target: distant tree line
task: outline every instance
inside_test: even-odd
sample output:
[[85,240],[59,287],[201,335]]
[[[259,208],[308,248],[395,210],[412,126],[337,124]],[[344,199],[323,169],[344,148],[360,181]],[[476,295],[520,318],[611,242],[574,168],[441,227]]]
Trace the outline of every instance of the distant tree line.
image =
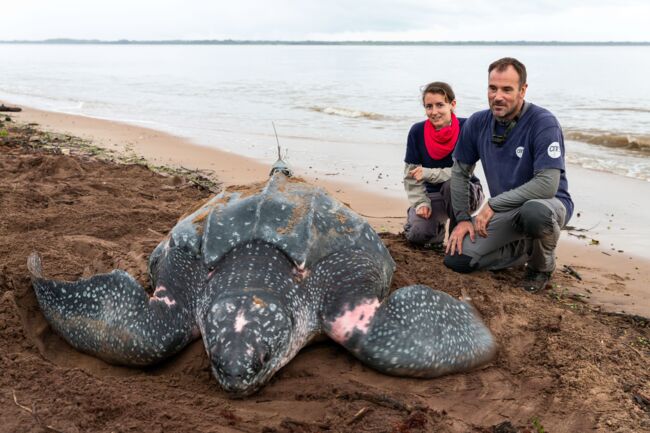
[[235,40],[231,39],[221,40],[128,40],[124,39],[109,41],[90,39],[73,39],[59,38],[35,41],[25,40],[0,41],[3,44],[71,44],[90,45],[94,44],[107,45],[330,45],[335,46],[339,45],[358,46],[497,46],[501,45],[508,46],[645,46],[650,45],[650,41],[514,41],[314,41],[310,40],[296,41],[274,40]]

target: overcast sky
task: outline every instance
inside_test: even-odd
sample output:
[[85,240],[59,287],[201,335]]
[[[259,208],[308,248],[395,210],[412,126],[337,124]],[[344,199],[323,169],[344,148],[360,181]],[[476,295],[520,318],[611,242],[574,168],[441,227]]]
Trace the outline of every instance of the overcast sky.
[[466,40],[650,41],[650,33],[647,23],[650,18],[650,3],[646,0],[457,0],[453,1],[423,0],[390,1],[380,0],[212,0],[0,0],[0,40],[37,40],[53,38],[158,40],[173,39],[331,40],[408,40],[461,41]]

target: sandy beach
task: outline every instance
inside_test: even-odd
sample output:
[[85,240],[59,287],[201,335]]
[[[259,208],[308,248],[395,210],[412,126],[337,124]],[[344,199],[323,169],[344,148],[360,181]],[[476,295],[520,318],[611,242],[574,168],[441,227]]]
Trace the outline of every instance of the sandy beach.
[[[146,260],[150,252],[186,210],[212,194],[209,189],[198,187],[180,174],[151,172],[145,165],[182,167],[214,179],[214,190],[264,181],[270,167],[229,152],[198,146],[189,140],[144,128],[85,117],[26,109],[0,125],[0,178],[0,339],[4,342],[0,358],[0,432],[58,431],[62,432],[191,431],[301,432],[342,431],[540,432],[539,426],[550,432],[612,431],[627,432],[650,431],[650,261],[564,234],[558,252],[558,267],[551,289],[539,295],[524,294],[518,287],[523,270],[456,275],[443,267],[441,254],[409,248],[399,234],[407,202],[345,183],[305,177],[308,182],[320,185],[366,218],[381,235],[398,265],[391,288],[419,282],[457,296],[466,289],[500,344],[497,359],[477,371],[430,380],[394,378],[371,371],[334,343],[324,342],[307,347],[255,397],[240,401],[229,400],[211,377],[205,352],[198,341],[168,362],[146,369],[116,368],[72,349],[49,328],[38,308],[25,267],[26,256],[35,249],[43,254],[46,275],[60,279],[74,279],[118,268],[128,271],[147,288]],[[96,153],[79,144],[74,136],[105,151]]]
[[[152,164],[186,168],[201,171],[216,178],[226,186],[246,184],[263,181],[267,178],[270,166],[234,153],[198,145],[188,139],[141,127],[82,116],[77,116],[22,107],[23,111],[12,115],[19,122],[36,124],[44,130],[68,134],[88,140],[95,145],[121,154],[143,157]],[[580,231],[570,235],[565,230],[558,251],[558,271],[569,265],[579,272],[584,281],[577,290],[587,288],[591,290],[589,297],[608,311],[650,316],[650,259],[627,254],[604,243],[595,244],[591,242],[593,234],[586,233],[587,237],[580,239]],[[372,226],[380,232],[397,233],[401,231],[408,204],[405,197],[400,198],[378,193],[371,188],[333,180],[306,176],[299,167],[294,167],[297,174],[310,182],[324,187],[335,197],[368,219]],[[629,179],[621,179],[623,187],[610,183],[609,196],[618,195],[618,202],[639,201],[635,191],[628,183]],[[579,188],[588,188],[594,176],[612,176],[604,173],[596,173],[573,167],[578,173],[572,178]],[[591,220],[582,223],[578,217],[574,217],[570,224],[590,226]],[[618,213],[617,208],[611,208],[610,214]],[[594,195],[593,200],[599,199]]]

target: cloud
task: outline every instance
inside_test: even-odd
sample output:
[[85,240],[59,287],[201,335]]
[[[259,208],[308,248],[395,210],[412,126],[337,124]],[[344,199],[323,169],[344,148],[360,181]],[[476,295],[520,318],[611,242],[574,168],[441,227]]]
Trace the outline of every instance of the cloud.
[[517,0],[497,0],[488,2],[480,0],[447,1],[421,0],[390,1],[386,0],[360,0],[353,2],[341,0],[254,0],[231,2],[215,2],[199,0],[120,0],[104,1],[59,0],[55,2],[43,0],[22,0],[18,2],[8,2],[2,6],[3,24],[0,28],[0,39],[41,39],[62,37],[88,39],[272,39],[299,40],[309,39],[332,40],[576,40],[650,40],[643,18],[650,15],[650,7],[640,0],[622,0],[613,5],[609,0],[536,0],[525,2]]

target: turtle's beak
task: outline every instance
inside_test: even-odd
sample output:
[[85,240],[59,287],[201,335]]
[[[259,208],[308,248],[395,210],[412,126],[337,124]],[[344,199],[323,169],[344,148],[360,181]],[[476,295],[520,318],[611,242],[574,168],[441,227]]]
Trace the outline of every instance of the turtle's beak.
[[243,398],[255,393],[259,390],[264,382],[260,377],[263,374],[264,366],[257,354],[250,358],[244,353],[237,353],[237,349],[225,353],[221,350],[216,348],[211,350],[210,355],[212,373],[220,384],[223,390],[227,392],[231,398]]

